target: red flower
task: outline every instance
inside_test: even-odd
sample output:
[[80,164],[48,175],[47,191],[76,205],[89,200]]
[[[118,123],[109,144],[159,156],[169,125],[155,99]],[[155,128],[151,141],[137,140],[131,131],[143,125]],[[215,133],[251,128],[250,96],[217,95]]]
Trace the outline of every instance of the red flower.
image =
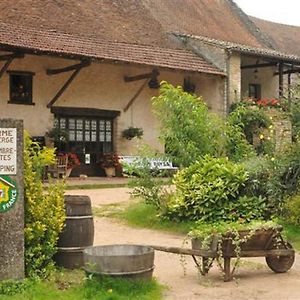
[[101,167],[103,168],[107,168],[114,167],[116,168],[120,166],[119,158],[117,154],[113,153],[104,153],[100,159],[99,162]]
[[61,153],[57,155],[62,156],[66,156],[68,157],[68,161],[67,166],[69,168],[73,168],[80,165],[81,164],[79,159],[77,155],[74,153]]
[[267,98],[263,98],[265,99],[260,99],[256,101],[256,103],[258,106],[265,107],[281,107],[281,105],[278,99],[273,98],[269,99]]

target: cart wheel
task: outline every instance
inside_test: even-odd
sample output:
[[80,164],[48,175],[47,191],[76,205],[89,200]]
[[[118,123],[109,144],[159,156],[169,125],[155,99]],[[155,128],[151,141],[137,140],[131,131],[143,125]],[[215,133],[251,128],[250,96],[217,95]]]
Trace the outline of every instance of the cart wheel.
[[[291,268],[293,264],[295,259],[295,255],[293,254],[294,255],[284,256],[268,256],[264,259],[266,259],[266,262],[269,268],[276,273],[282,273],[286,272]],[[293,249],[292,245],[288,243],[286,243],[287,249]],[[280,245],[280,248],[283,249],[283,245]]]

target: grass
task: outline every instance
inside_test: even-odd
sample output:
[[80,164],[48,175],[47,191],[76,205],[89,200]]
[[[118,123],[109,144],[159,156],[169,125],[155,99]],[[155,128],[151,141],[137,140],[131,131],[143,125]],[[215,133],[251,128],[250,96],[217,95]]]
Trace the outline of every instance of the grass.
[[284,233],[287,238],[287,239],[293,246],[296,250],[300,251],[300,227],[286,223],[284,221],[280,221],[281,225],[283,225],[284,231]]
[[60,272],[56,272],[54,276],[46,281],[35,281],[26,279],[24,282],[16,282],[12,281],[0,283],[0,300],[7,300],[70,300],[68,299],[77,300],[112,300],[116,299],[121,300],[135,299],[144,300],[158,300],[162,299],[163,286],[159,285],[153,278],[151,281],[136,281],[112,278],[108,277],[90,278],[86,278],[83,272],[79,271],[64,271]]
[[[87,184],[81,183],[83,184],[77,184],[71,185],[73,184],[68,185],[66,182],[66,190],[85,189],[104,189],[113,188],[132,187],[130,181],[127,183],[111,183]],[[163,182],[163,184],[168,185],[171,183],[172,179],[173,178],[167,177],[165,178],[159,178],[156,180],[162,180]]]
[[84,190],[85,189],[101,189],[116,188],[120,188],[129,186],[125,183],[121,183],[117,184],[86,184],[72,185],[68,185],[66,186],[66,190],[71,190],[80,189]]
[[172,232],[176,233],[185,234],[189,232],[194,223],[192,222],[179,223],[161,219],[157,216],[157,212],[154,206],[146,204],[142,201],[137,201],[139,202],[134,202],[129,205],[124,206],[124,204],[118,205],[107,205],[100,208],[97,208],[93,211],[96,216],[102,217],[104,216],[117,218],[125,222],[129,225],[133,227],[147,228],[152,229]]

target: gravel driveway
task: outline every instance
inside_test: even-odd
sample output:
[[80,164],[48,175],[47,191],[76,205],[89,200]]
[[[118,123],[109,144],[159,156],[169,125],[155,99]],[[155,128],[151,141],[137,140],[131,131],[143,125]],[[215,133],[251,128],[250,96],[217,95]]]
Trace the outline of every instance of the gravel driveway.
[[[186,300],[191,299],[212,300],[216,299],[227,300],[296,300],[300,300],[300,264],[299,255],[297,255],[295,264],[289,272],[284,274],[275,274],[265,265],[264,258],[242,259],[242,265],[236,273],[236,279],[231,282],[225,283],[222,280],[220,271],[215,265],[206,277],[199,277],[191,256],[186,256],[184,261],[185,267],[185,275],[184,273],[180,256],[173,254],[155,251],[155,268],[154,275],[159,282],[168,286],[165,292],[164,299],[174,299]],[[103,217],[101,218],[95,217],[95,236],[94,245],[115,244],[121,243],[144,244],[150,244],[181,247],[184,236],[146,229],[142,229],[132,228],[116,220]],[[86,195],[90,196],[93,206],[98,206],[121,202],[130,201],[129,193],[129,189],[125,188],[114,188],[110,189],[68,191],[68,194],[81,195]]]

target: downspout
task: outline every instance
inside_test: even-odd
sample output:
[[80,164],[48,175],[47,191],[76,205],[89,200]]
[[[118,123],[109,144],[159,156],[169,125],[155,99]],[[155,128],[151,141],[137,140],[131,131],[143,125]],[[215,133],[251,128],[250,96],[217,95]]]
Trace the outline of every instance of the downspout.
[[230,65],[231,51],[229,50],[225,50],[226,52],[226,70],[227,77],[225,78],[225,82],[224,105],[224,114],[226,117],[229,113],[229,106],[230,88],[230,82],[231,78],[230,71],[231,70]]

